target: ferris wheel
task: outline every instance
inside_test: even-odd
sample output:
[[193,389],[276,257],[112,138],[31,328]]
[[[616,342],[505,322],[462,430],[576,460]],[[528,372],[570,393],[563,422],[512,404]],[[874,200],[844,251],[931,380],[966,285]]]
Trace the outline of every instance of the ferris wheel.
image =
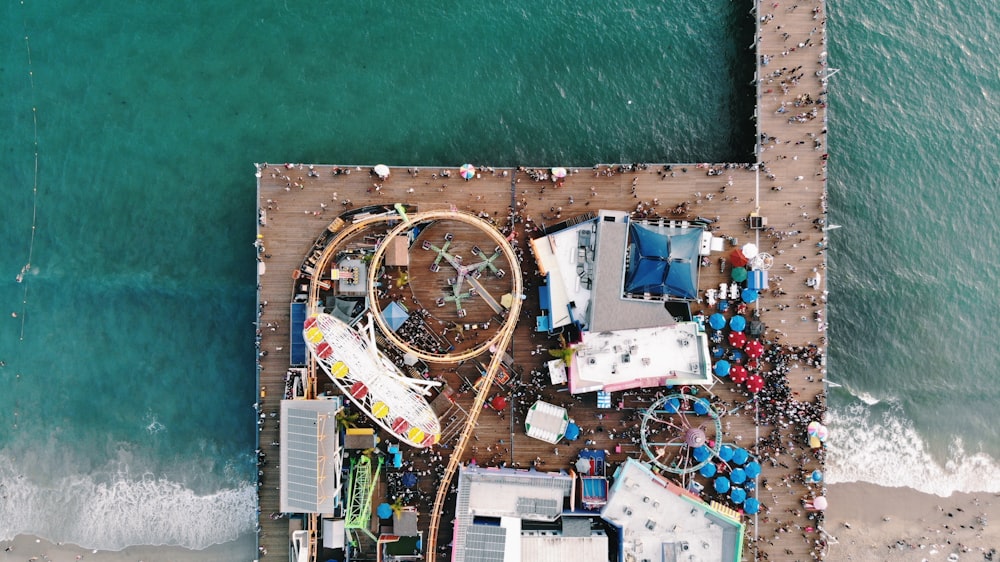
[[641,427],[641,448],[653,464],[667,472],[684,476],[694,472],[711,462],[719,453],[721,447],[722,425],[718,414],[706,399],[682,393],[676,393],[661,398],[644,412]]

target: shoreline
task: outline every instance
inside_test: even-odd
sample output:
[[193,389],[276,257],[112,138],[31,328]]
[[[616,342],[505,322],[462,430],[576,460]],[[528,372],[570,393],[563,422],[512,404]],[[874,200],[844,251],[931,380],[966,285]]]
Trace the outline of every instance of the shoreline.
[[825,488],[830,505],[825,514],[825,530],[837,540],[831,540],[826,559],[837,560],[882,560],[887,561],[934,560],[948,560],[950,555],[957,555],[959,560],[982,560],[988,552],[1000,550],[1000,537],[990,526],[1000,520],[1000,494],[991,492],[956,492],[946,497],[926,493],[907,487],[886,487],[864,482],[830,484]]
[[256,537],[254,533],[245,533],[236,540],[214,545],[201,550],[192,550],[184,547],[163,545],[159,546],[145,545],[133,545],[117,551],[84,548],[70,543],[56,543],[28,534],[17,535],[13,540],[0,541],[0,562],[32,560],[40,560],[56,562],[73,562],[81,560],[112,562],[246,562],[256,559],[255,551]]

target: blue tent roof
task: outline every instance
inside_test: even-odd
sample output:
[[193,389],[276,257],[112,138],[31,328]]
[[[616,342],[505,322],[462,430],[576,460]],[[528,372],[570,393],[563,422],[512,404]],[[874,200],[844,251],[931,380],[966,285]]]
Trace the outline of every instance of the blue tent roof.
[[669,239],[669,258],[672,260],[685,259],[690,260],[695,258],[699,253],[702,231],[700,230],[692,230],[689,232],[672,236]]
[[689,299],[693,299],[697,297],[697,284],[696,271],[690,261],[680,261],[672,260],[669,262],[667,275],[665,282],[667,293],[673,296]]
[[687,299],[697,298],[697,267],[701,233],[697,230],[671,236],[658,233],[643,225],[632,223],[630,229],[629,265],[625,279],[625,291],[629,293],[647,293],[658,296],[667,295]]
[[383,311],[383,317],[391,330],[396,331],[409,317],[409,315],[404,308],[395,301],[391,301]]
[[668,269],[666,261],[656,258],[650,258],[642,256],[634,262],[626,279],[626,291],[633,293],[642,293],[647,292],[657,295],[663,295],[665,289],[664,284]]
[[635,223],[630,223],[630,234],[639,254],[645,257],[652,257],[667,260],[670,256],[670,245],[668,237],[653,231],[642,225]]

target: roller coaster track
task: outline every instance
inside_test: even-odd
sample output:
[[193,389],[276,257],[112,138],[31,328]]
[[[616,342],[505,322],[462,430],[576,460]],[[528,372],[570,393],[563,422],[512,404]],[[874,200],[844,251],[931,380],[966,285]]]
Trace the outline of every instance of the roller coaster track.
[[[438,531],[449,488],[473,433],[503,359],[504,352],[512,339],[522,305],[523,281],[516,254],[507,239],[490,224],[468,213],[449,210],[434,210],[414,214],[389,231],[384,240],[391,240],[415,223],[437,220],[453,220],[477,227],[497,244],[510,265],[511,275],[511,303],[505,322],[490,339],[464,352],[439,354],[413,348],[397,336],[387,325],[381,314],[375,312],[372,316],[384,336],[396,347],[421,359],[436,363],[455,363],[476,357],[492,348],[496,351],[488,365],[465,426],[449,458],[448,464],[440,479],[430,520],[426,549],[426,561],[435,562]],[[335,234],[326,246],[314,270],[320,273],[330,266],[330,261],[344,241],[376,224],[400,219],[395,213],[362,219],[347,226]],[[370,302],[377,302],[376,288],[378,267],[387,249],[388,244],[380,244],[375,251],[368,272],[368,295]],[[310,308],[318,302],[319,287],[314,278],[310,283],[309,292]],[[310,361],[309,378],[315,379],[315,361]]]

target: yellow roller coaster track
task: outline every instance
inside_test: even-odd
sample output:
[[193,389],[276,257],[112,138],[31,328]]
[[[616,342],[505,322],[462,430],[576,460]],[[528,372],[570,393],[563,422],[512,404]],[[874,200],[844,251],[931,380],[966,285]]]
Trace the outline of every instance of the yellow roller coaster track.
[[[477,227],[497,244],[510,265],[511,274],[511,305],[504,323],[490,339],[471,349],[456,354],[437,354],[413,348],[399,338],[390,330],[380,314],[372,315],[386,339],[403,351],[424,360],[436,363],[455,363],[473,358],[492,348],[496,351],[488,365],[465,426],[451,454],[446,469],[439,482],[430,522],[426,548],[426,561],[435,562],[437,537],[441,517],[449,488],[477,424],[478,419],[500,367],[504,353],[513,335],[521,308],[523,289],[523,281],[516,254],[506,238],[490,224],[468,213],[450,210],[433,210],[414,214],[388,232],[385,240],[391,240],[415,223],[437,220],[453,220]],[[314,269],[318,272],[324,271],[329,265],[329,261],[346,239],[376,224],[400,219],[395,215],[383,215],[360,220],[341,229],[326,246]],[[381,243],[375,250],[368,273],[368,295],[370,302],[377,302],[376,287],[378,267],[388,246]],[[318,285],[314,279],[310,282],[309,295],[310,308],[318,301]],[[315,362],[310,359],[309,370],[310,380],[315,378]]]

